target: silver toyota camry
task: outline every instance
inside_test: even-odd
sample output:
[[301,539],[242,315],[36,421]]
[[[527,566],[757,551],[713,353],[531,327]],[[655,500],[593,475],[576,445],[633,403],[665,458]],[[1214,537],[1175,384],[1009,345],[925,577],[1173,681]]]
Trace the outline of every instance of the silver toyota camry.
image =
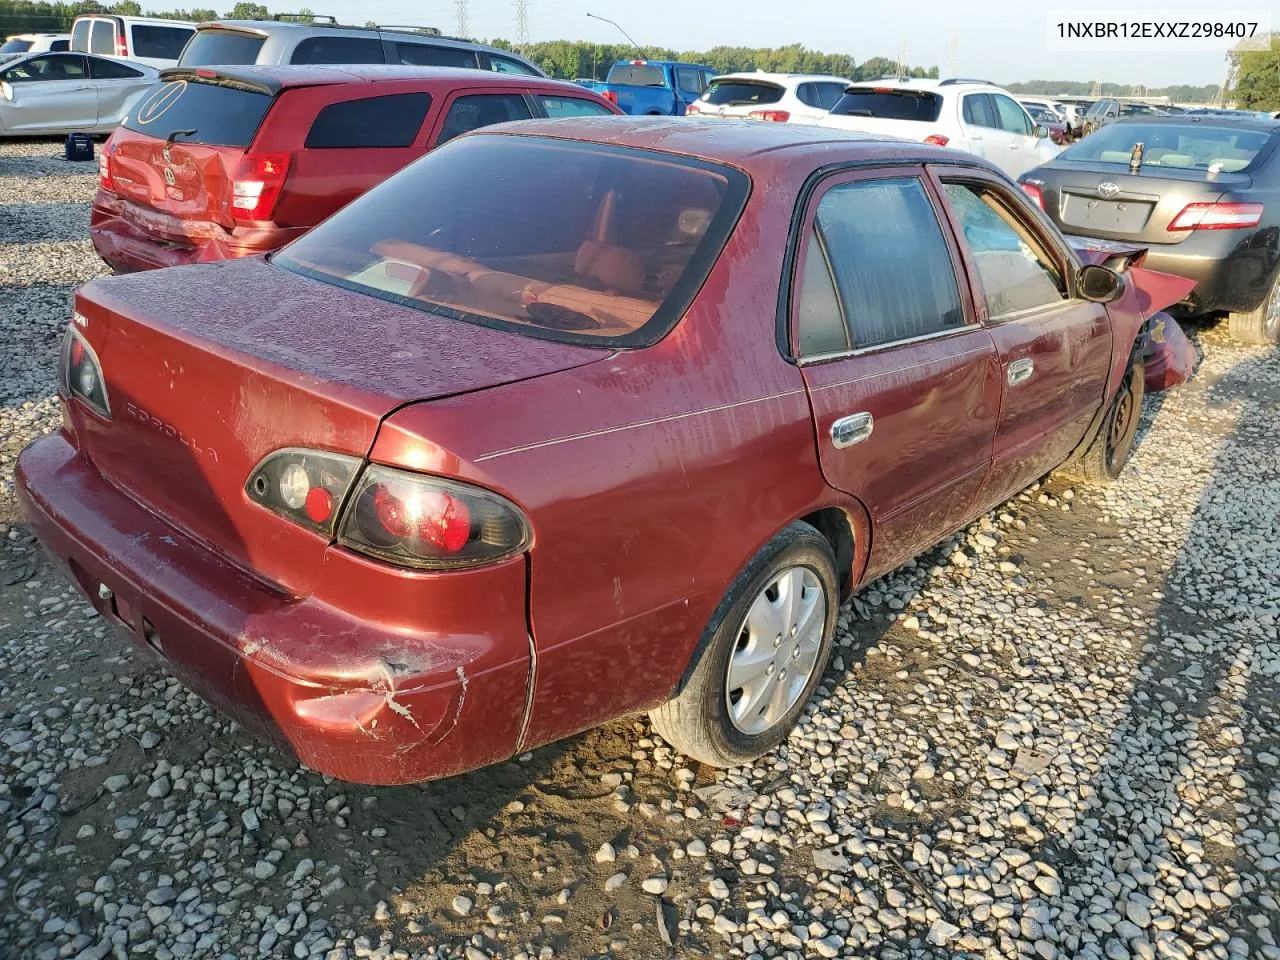
[[158,80],[158,71],[150,66],[126,60],[66,52],[45,52],[0,60],[0,136],[31,136],[74,132],[109,133],[120,123],[136,98]]

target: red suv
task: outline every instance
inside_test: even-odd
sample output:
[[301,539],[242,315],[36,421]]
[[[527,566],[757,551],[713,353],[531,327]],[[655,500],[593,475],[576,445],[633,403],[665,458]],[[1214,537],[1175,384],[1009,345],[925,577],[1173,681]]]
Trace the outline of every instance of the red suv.
[[471,129],[510,120],[616,114],[619,109],[581,86],[528,76],[490,76],[474,70],[362,65],[307,67],[178,68],[164,71],[163,81],[139,101],[99,154],[100,183],[91,211],[91,236],[97,252],[116,273],[262,254],[281,247],[425,152]]

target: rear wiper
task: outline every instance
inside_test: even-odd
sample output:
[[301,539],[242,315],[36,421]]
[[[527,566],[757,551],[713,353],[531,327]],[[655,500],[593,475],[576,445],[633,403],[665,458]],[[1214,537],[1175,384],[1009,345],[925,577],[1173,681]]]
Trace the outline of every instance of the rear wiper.
[[165,142],[166,148],[171,147],[179,136],[194,136],[198,131],[195,129],[188,129],[184,130],[174,130],[168,135]]

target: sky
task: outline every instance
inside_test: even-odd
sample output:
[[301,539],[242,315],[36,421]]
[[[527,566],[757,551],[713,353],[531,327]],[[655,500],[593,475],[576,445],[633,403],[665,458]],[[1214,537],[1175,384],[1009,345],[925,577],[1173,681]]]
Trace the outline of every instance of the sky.
[[[1078,5],[1030,0],[912,0],[906,3],[840,2],[833,0],[645,0],[641,3],[612,0],[527,0],[529,40],[578,39],[599,42],[626,42],[614,26],[585,17],[587,11],[616,21],[639,43],[693,51],[719,45],[767,47],[796,43],[825,52],[850,54],[859,62],[875,56],[904,57],[910,65],[939,66],[943,76],[975,77],[1002,83],[1038,79],[1096,81],[1151,85],[1222,83],[1227,68],[1221,52],[1066,53],[1046,50],[1046,23],[1049,13],[1067,9],[1080,14],[1103,7],[1152,18],[1216,5],[1210,0],[1163,0],[1159,4],[1109,5],[1093,0]],[[286,12],[304,5],[348,23],[378,22],[438,26],[445,34],[457,31],[455,0],[302,0],[298,3],[266,1],[272,12]],[[510,0],[468,0],[468,24],[471,37],[515,39],[515,4]]]

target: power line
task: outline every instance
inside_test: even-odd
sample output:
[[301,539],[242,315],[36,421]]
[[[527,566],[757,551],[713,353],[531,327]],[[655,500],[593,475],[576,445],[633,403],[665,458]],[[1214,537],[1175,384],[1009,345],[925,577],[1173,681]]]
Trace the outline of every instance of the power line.
[[529,43],[529,33],[528,16],[529,0],[514,0],[515,18],[516,42],[519,47],[523,47]]
[[454,4],[456,17],[456,35],[464,38],[469,36],[468,9],[470,0],[454,0]]

